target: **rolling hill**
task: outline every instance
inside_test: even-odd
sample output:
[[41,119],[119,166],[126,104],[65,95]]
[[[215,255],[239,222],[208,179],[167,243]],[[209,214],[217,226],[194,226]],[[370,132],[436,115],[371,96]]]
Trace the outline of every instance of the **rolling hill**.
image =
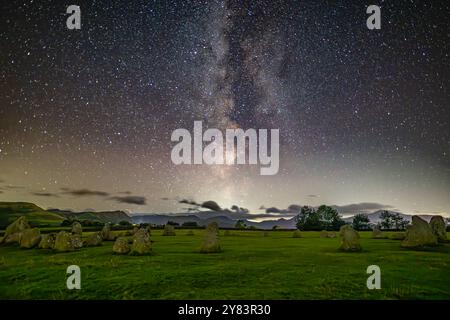
[[27,217],[27,219],[31,224],[36,226],[45,225],[58,225],[65,219],[63,216],[47,211],[36,205],[32,203],[22,202],[0,202],[0,226],[6,226],[8,225],[22,215]]

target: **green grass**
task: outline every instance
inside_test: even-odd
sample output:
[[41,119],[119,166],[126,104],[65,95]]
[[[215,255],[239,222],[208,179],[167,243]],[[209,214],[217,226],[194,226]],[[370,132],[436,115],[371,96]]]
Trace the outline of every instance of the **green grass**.
[[[292,232],[270,232],[267,238],[259,231],[233,231],[231,236],[221,236],[222,254],[198,254],[204,230],[194,230],[195,236],[185,236],[186,230],[177,230],[176,237],[163,237],[160,230],[152,230],[153,254],[149,256],[117,256],[112,254],[112,242],[106,242],[100,247],[83,249],[70,253],[55,253],[37,249],[26,250],[15,247],[0,247],[0,299],[7,299],[450,299],[450,244],[422,251],[405,250],[400,247],[400,241],[386,239],[378,240],[370,239],[371,232],[361,234],[363,251],[358,253],[346,253],[338,251],[339,239],[319,238],[319,232],[303,232],[303,238],[292,238]],[[66,288],[66,267],[73,264],[81,267],[82,289],[71,291]],[[368,290],[366,286],[366,268],[374,264],[380,266],[382,290]]]

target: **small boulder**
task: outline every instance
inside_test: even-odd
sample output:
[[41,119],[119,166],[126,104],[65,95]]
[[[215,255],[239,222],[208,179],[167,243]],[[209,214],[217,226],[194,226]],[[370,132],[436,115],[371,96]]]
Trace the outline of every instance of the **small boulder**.
[[293,233],[292,237],[295,238],[302,238],[302,235],[300,231],[299,230],[295,230]]
[[446,242],[447,240],[446,224],[442,216],[433,216],[430,222],[430,226],[434,235],[436,236],[439,242]]
[[115,237],[110,228],[110,224],[106,223],[108,224],[105,224],[101,232],[101,236],[104,241],[114,241],[116,237]]
[[82,234],[82,227],[80,223],[76,221],[72,224],[72,228],[71,233],[77,235],[81,236]]
[[340,238],[341,244],[340,249],[344,251],[359,251],[361,250],[361,246],[359,241],[360,237],[357,231],[356,231],[351,227],[353,226],[346,224],[348,225],[343,225],[340,229]]
[[372,238],[375,239],[385,239],[386,237],[383,232],[382,232],[378,226],[375,226],[372,232]]
[[148,254],[151,252],[152,248],[152,243],[149,236],[148,231],[148,230],[144,228],[140,228],[135,234],[133,237],[133,241],[130,250],[130,254],[139,255],[143,255]]
[[130,251],[130,246],[126,238],[120,237],[122,238],[117,238],[113,246],[113,252],[117,254],[128,254]]
[[328,231],[324,230],[323,229],[320,233],[320,238],[328,238]]
[[85,246],[90,247],[99,246],[101,245],[103,240],[100,232],[95,232],[89,236],[86,240],[85,242]]
[[205,233],[202,245],[200,251],[202,253],[214,253],[221,252],[221,249],[219,241],[219,230],[218,225],[216,222],[212,222],[207,225],[207,226],[205,230]]
[[60,231],[56,236],[56,237],[53,249],[56,251],[61,252],[75,251],[75,247],[72,239],[72,235],[69,233],[64,231]]
[[25,248],[32,248],[38,245],[41,239],[41,237],[40,232],[38,228],[34,228],[30,229],[25,229],[22,233],[20,240],[20,247]]
[[423,219],[417,216],[412,216],[412,224],[407,226],[405,238],[400,246],[407,248],[418,248],[426,246],[432,246],[437,245],[437,237],[433,233],[432,229],[428,223]]
[[39,248],[46,249],[53,249],[55,242],[55,234],[51,234],[53,233],[49,234],[44,234],[41,236],[41,240],[39,244]]
[[163,234],[161,235],[166,236],[174,236],[176,235],[175,232],[174,226],[170,225],[171,224],[166,224],[164,228]]

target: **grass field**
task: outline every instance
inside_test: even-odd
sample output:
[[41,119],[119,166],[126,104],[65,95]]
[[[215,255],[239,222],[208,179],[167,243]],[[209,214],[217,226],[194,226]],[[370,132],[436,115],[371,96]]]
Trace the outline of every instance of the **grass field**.
[[[112,242],[104,242],[101,247],[86,248],[70,253],[55,253],[38,249],[27,250],[16,247],[0,247],[0,299],[450,299],[450,243],[424,251],[414,251],[402,249],[399,241],[385,239],[381,240],[370,239],[371,233],[361,232],[363,251],[358,253],[346,253],[338,251],[339,239],[319,238],[319,232],[303,232],[304,238],[292,238],[292,232],[269,232],[269,237],[264,237],[260,231],[233,231],[231,236],[221,236],[222,253],[212,254],[202,254],[198,253],[204,230],[194,230],[195,236],[185,236],[186,230],[177,230],[176,237],[163,237],[160,230],[152,230],[153,254],[149,256],[118,256],[112,254]],[[81,266],[81,290],[66,290],[66,267],[73,264]],[[381,290],[367,290],[367,266],[376,264],[381,268]]]

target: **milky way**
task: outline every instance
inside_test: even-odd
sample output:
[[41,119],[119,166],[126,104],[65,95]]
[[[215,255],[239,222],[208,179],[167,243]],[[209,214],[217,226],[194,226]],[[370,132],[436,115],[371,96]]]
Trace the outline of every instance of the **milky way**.
[[[48,207],[103,210],[116,208],[139,212],[184,211],[180,199],[217,201],[222,207],[241,206],[254,210],[262,205],[284,208],[291,204],[333,204],[370,203],[411,213],[436,212],[450,214],[450,41],[449,4],[445,1],[376,1],[369,3],[346,1],[339,4],[319,1],[136,1],[131,2],[78,1],[9,1],[1,11],[0,154],[0,201],[29,201]],[[178,128],[192,129],[194,120],[202,120],[205,126],[216,128],[280,128],[280,170],[277,176],[261,177],[258,166],[174,166],[170,159],[172,131]],[[379,4],[382,11],[382,30],[367,30],[367,4]],[[81,7],[81,30],[68,30],[66,9],[72,3]]]

